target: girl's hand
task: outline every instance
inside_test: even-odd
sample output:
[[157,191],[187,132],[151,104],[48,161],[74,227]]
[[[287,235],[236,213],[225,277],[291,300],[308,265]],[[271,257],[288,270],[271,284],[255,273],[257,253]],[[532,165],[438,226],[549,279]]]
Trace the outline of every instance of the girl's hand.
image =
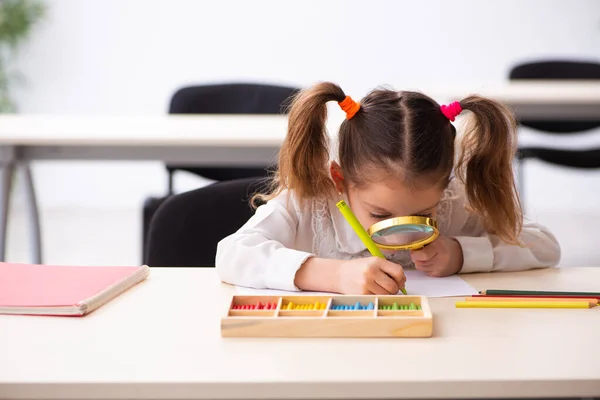
[[449,276],[457,273],[461,270],[463,263],[463,258],[462,249],[458,241],[452,238],[440,236],[436,240],[419,250],[411,250],[411,260],[415,263],[415,269],[425,272],[428,276],[437,277]]
[[346,261],[341,264],[339,270],[339,292],[343,294],[362,294],[395,295],[404,287],[406,280],[402,266],[379,257],[370,257]]

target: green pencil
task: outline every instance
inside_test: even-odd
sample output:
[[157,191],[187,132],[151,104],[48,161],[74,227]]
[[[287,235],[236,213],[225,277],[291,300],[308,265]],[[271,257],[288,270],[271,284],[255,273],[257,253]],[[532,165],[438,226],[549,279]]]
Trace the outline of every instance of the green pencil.
[[[357,219],[349,207],[343,199],[336,204],[342,214],[350,225],[373,256],[382,258],[386,258],[381,251],[376,245],[370,237],[364,228]],[[404,287],[401,290],[403,294],[408,295]]]
[[480,294],[491,296],[498,295],[514,295],[537,296],[583,296],[596,297],[600,296],[600,292],[577,292],[555,291],[543,291],[521,290],[506,290],[494,289],[492,290],[488,290],[480,291]]

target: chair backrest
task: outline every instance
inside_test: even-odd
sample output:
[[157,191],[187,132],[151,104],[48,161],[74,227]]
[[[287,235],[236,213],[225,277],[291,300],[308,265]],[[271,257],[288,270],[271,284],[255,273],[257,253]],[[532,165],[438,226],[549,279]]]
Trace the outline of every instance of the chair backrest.
[[516,66],[510,71],[510,79],[539,80],[595,80],[600,79],[600,63],[596,63],[587,61],[562,61],[558,60],[554,61],[544,61],[524,63]]
[[[294,87],[248,83],[227,83],[225,84],[199,85],[180,88],[172,96],[169,107],[169,114],[287,114],[291,101],[300,89]],[[261,167],[239,167],[211,166],[196,167],[192,165],[168,163],[164,166],[170,176],[177,170],[187,171],[206,178],[216,180],[225,180],[242,178],[254,176],[266,176],[269,166]]]
[[248,202],[254,193],[265,188],[268,181],[263,178],[250,178],[219,182],[191,191],[175,195],[167,199],[157,210],[150,224],[146,252],[146,263],[151,267],[214,267],[217,244],[221,239],[238,230],[255,212]]
[[[600,80],[600,63],[588,61],[554,60],[542,61],[523,63],[512,68],[509,74],[509,79],[514,80]],[[520,123],[525,126],[538,130],[550,133],[576,133],[593,129],[600,127],[600,120],[596,121],[573,121],[569,120],[551,121],[521,120]]]
[[286,114],[289,102],[299,89],[291,87],[261,84],[239,83],[202,85],[181,88],[174,93],[169,106],[169,113],[174,114]]

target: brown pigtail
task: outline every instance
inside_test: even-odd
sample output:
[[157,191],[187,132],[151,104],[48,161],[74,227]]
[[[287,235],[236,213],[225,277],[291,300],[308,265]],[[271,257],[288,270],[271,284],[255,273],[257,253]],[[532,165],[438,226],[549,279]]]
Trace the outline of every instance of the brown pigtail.
[[456,175],[464,182],[470,207],[481,216],[490,231],[509,244],[519,244],[519,237],[522,227],[522,212],[513,172],[513,161],[516,149],[516,120],[508,108],[492,100],[477,96],[470,96],[460,102],[461,109],[471,111],[474,117],[465,131],[461,144],[462,150],[456,166]]
[[279,153],[278,164],[278,169],[273,182],[273,189],[270,194],[254,196],[259,200],[266,201],[274,197],[285,189],[293,190],[299,201],[311,198],[329,195],[333,189],[333,183],[330,178],[328,165],[329,159],[329,137],[326,131],[327,103],[331,101],[341,102],[345,100],[346,96],[340,87],[332,83],[324,82],[302,91],[296,96],[292,103],[288,118],[288,132]]

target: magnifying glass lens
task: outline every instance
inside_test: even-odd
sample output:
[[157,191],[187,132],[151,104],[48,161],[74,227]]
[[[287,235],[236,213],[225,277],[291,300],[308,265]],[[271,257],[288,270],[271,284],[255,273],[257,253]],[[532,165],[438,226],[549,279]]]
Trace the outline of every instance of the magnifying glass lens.
[[432,237],[435,233],[434,228],[428,225],[414,224],[405,224],[403,225],[393,225],[387,228],[382,229],[374,233],[372,236],[373,241],[378,244],[393,246],[406,246]]

